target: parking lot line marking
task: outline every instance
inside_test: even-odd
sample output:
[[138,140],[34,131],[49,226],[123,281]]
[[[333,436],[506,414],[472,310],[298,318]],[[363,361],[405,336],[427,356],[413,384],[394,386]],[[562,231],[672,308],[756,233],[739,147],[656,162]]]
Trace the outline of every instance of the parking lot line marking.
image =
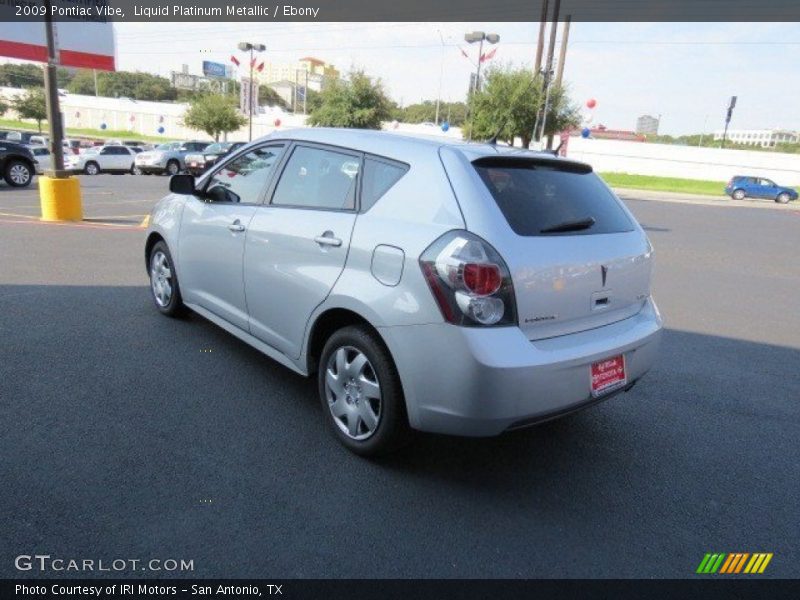
[[15,218],[0,218],[0,223],[9,224],[17,224],[66,227],[83,228],[120,230],[141,231],[140,225],[133,225],[106,223],[74,222],[62,222],[42,221],[37,217],[24,216],[24,220],[15,220]]
[[0,212],[0,216],[5,216],[18,218],[33,219],[38,219],[41,218],[37,216],[20,214],[12,213]]

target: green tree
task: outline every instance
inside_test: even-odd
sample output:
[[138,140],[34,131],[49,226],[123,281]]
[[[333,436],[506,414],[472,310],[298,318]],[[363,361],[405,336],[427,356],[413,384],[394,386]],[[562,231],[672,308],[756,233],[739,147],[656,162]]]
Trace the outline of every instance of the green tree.
[[391,119],[391,105],[379,79],[374,80],[361,71],[352,71],[348,81],[333,81],[319,94],[320,103],[309,115],[308,123],[313,126],[323,126],[374,129],[380,129],[383,121]]
[[42,131],[42,123],[47,117],[44,88],[28,88],[25,92],[15,97],[12,101],[12,106],[17,113],[18,117],[22,119],[32,119],[37,121],[39,133]]
[[238,112],[231,97],[218,94],[211,94],[199,97],[192,101],[183,118],[184,125],[193,129],[205,132],[218,141],[221,134],[238,130],[247,123],[247,119]]
[[[480,91],[472,94],[469,120],[464,131],[474,139],[489,139],[497,133],[499,139],[510,144],[518,136],[526,148],[530,142],[536,122],[537,113],[542,109],[544,102],[543,86],[541,78],[536,78],[528,68],[501,67],[492,68],[487,74],[485,85]],[[550,91],[545,129],[545,135],[550,135],[578,125],[580,120],[577,106],[571,104],[565,88],[552,86]]]
[[68,91],[74,94],[91,95],[95,95],[94,75],[91,70],[82,69],[75,73],[75,74],[67,87]]
[[287,108],[287,104],[281,96],[272,88],[267,85],[259,85],[258,100],[260,105],[279,106],[282,108]]
[[[169,79],[147,73],[120,71],[116,72],[97,72],[97,95],[108,97],[126,97],[139,100],[150,101],[175,101],[178,95],[177,90],[173,88]],[[76,94],[95,95],[95,74],[90,70],[83,69],[77,71],[71,79],[67,86],[68,91]]]
[[[427,100],[420,103],[410,105],[402,109],[402,114],[399,120],[409,123],[436,122],[436,100]],[[462,126],[466,113],[466,104],[462,102],[440,102],[439,111],[439,124],[447,120],[451,126]]]
[[0,116],[2,116],[7,112],[10,107],[10,105],[2,98],[0,98]]

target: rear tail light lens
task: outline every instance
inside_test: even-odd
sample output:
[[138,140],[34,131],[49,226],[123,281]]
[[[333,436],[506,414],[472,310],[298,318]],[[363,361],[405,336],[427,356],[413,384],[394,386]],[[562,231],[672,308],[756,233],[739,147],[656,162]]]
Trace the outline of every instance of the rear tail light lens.
[[478,236],[465,231],[451,231],[438,239],[419,257],[422,271],[446,321],[459,326],[507,326],[516,324],[516,310],[513,286],[508,268],[496,250]]

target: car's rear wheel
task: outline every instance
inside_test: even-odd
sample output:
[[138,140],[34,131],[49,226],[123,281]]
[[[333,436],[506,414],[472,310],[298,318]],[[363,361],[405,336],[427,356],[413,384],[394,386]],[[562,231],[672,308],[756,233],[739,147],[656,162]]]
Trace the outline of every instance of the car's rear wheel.
[[151,291],[156,308],[163,314],[173,317],[180,316],[185,313],[186,309],[182,301],[178,280],[170,252],[165,242],[159,241],[152,248],[149,259],[149,270],[151,285]]
[[25,187],[31,184],[33,176],[33,171],[30,165],[21,160],[11,159],[6,165],[4,179],[9,186],[16,187]]
[[733,192],[732,197],[733,199],[738,200],[742,200],[744,199],[746,195],[744,191],[740,189],[738,189]]
[[775,200],[777,203],[786,204],[790,201],[790,197],[788,193],[784,192],[777,196],[776,200]]
[[167,163],[166,168],[167,174],[171,176],[178,174],[180,170],[180,164],[176,160],[171,160]]
[[98,175],[100,173],[100,169],[98,164],[91,161],[85,164],[84,170],[85,174],[92,176]]
[[338,440],[350,450],[362,456],[373,456],[387,453],[397,448],[407,440],[410,432],[401,384],[396,368],[388,350],[374,332],[366,326],[348,326],[337,331],[329,338],[322,351],[318,376],[319,393],[325,417]]

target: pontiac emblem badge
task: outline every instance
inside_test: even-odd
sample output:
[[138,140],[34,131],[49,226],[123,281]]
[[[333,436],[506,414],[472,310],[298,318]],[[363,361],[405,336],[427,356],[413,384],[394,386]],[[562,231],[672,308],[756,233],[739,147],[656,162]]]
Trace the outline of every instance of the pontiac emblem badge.
[[608,266],[602,265],[601,268],[602,283],[602,287],[606,287],[606,282],[608,270]]

